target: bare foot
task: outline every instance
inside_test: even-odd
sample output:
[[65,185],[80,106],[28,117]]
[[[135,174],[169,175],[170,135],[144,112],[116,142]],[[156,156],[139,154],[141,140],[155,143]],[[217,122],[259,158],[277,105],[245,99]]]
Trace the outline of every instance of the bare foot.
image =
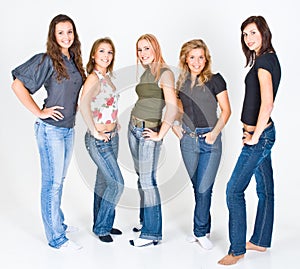
[[225,265],[231,265],[235,264],[241,259],[244,257],[244,254],[239,255],[235,256],[231,255],[233,254],[228,254],[219,261],[218,260],[218,264]]
[[266,250],[266,248],[264,247],[258,246],[250,242],[247,242],[246,245],[246,250],[253,250],[261,252],[265,252]]

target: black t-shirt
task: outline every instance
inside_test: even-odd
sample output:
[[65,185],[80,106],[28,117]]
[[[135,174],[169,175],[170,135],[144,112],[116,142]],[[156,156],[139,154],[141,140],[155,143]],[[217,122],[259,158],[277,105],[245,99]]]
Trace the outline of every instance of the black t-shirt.
[[261,104],[261,98],[259,81],[258,76],[258,69],[261,68],[269,71],[272,77],[273,91],[273,99],[275,100],[281,76],[281,69],[279,61],[275,53],[267,53],[258,57],[252,67],[249,71],[245,78],[245,93],[242,111],[241,118],[242,122],[248,125],[255,126],[257,122],[258,117]]
[[183,119],[183,123],[189,127],[192,131],[196,128],[214,127],[218,119],[217,116],[217,107],[218,105],[216,95],[226,90],[226,83],[221,74],[218,73],[213,75],[211,79],[203,85],[196,85],[196,82],[192,89],[190,75],[183,84],[179,92],[179,97],[182,102],[184,112]]

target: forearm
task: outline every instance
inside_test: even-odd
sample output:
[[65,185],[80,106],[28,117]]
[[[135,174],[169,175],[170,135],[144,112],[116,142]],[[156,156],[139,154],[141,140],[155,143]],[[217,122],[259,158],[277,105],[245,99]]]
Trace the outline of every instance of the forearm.
[[222,111],[216,124],[211,132],[212,132],[213,137],[217,137],[223,129],[228,121],[229,118],[231,113],[230,111]]
[[166,112],[164,115],[162,123],[160,130],[158,134],[158,137],[161,139],[163,139],[165,135],[166,135],[168,131],[173,125],[173,123],[177,116],[178,112],[178,110],[176,106],[172,105],[168,107],[167,108]]
[[41,110],[32,97],[28,91],[24,86],[22,82],[16,79],[13,83],[12,86],[12,88],[17,97],[24,106],[35,115],[35,116],[40,117],[41,113]]
[[92,114],[88,100],[85,100],[88,98],[84,98],[81,102],[79,108],[82,116],[87,126],[87,127],[92,134],[93,134],[98,131],[97,130],[93,120]]
[[270,105],[266,106],[262,105],[260,109],[260,110],[257,122],[254,133],[253,132],[252,138],[253,140],[258,141],[262,133],[266,127],[267,125],[273,109],[273,105]]

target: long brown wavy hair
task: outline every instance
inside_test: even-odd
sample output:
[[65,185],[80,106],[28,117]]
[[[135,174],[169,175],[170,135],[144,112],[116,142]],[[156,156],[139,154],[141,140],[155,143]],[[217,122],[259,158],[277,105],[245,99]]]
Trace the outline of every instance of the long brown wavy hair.
[[[160,45],[156,37],[152,34],[142,34],[144,35],[140,36],[136,42],[136,51],[137,63],[139,62],[138,53],[138,42],[141,40],[145,40],[152,46],[154,53],[154,64],[151,65],[151,71],[154,76],[155,76],[155,80],[158,80],[160,76],[161,70],[161,68],[166,67],[168,67],[167,66],[163,57]],[[147,67],[142,64],[145,69]]]
[[[264,17],[260,16],[251,16],[248,18],[242,23],[241,28],[241,39],[242,49],[246,57],[246,68],[249,64],[250,68],[254,63],[255,59],[255,57],[264,54],[264,53],[273,52],[275,53],[271,40],[272,38],[272,34],[266,21]],[[250,24],[255,23],[262,37],[262,45],[257,56],[255,51],[250,50],[246,44],[244,40],[244,36],[243,32],[246,26]]]
[[112,73],[114,64],[115,56],[115,47],[113,42],[109,37],[106,37],[98,39],[93,43],[93,45],[91,49],[88,62],[86,66],[86,70],[88,74],[92,73],[95,67],[95,62],[93,58],[95,54],[97,49],[99,48],[100,44],[104,43],[109,44],[112,48],[113,54],[113,58],[110,64],[107,68],[107,71],[111,73]]
[[199,76],[196,83],[200,85],[204,84],[206,82],[212,77],[212,73],[211,66],[212,65],[211,56],[208,48],[204,41],[201,39],[193,39],[183,44],[180,51],[179,62],[180,73],[176,84],[176,91],[178,92],[190,72],[188,65],[186,62],[189,53],[194,49],[203,49],[206,61],[205,67],[204,67]]
[[55,33],[55,28],[58,23],[63,22],[69,22],[72,24],[74,36],[74,41],[69,50],[70,54],[73,55],[75,64],[79,71],[82,77],[83,81],[85,81],[86,77],[82,62],[81,45],[77,32],[76,27],[72,19],[66,15],[60,14],[53,18],[49,26],[48,36],[47,43],[47,50],[46,54],[52,59],[55,71],[57,72],[57,80],[60,81],[64,78],[69,80],[69,76],[66,69],[62,56],[61,48],[56,40]]

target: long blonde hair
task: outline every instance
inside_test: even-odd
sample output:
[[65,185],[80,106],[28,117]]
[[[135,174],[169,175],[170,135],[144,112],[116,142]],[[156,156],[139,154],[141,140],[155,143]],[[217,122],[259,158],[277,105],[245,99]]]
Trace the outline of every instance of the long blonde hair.
[[211,59],[210,53],[208,48],[204,41],[200,39],[193,39],[183,44],[180,51],[179,62],[180,73],[177,81],[176,88],[177,92],[179,91],[183,83],[186,79],[188,75],[190,72],[190,70],[186,61],[187,58],[189,53],[194,49],[203,49],[206,61],[205,67],[204,67],[199,76],[197,81],[196,82],[197,84],[202,85],[206,82],[212,77],[211,64],[212,64]]
[[[137,65],[140,61],[139,62],[138,51],[138,42],[141,40],[145,40],[152,46],[154,53],[154,64],[151,65],[151,71],[154,76],[155,76],[155,80],[158,80],[160,76],[162,67],[166,67],[166,64],[164,58],[163,59],[161,48],[157,39],[153,34],[143,34],[143,35],[139,37],[136,43],[136,49]],[[145,66],[141,63],[142,64],[145,69],[147,67]]]

